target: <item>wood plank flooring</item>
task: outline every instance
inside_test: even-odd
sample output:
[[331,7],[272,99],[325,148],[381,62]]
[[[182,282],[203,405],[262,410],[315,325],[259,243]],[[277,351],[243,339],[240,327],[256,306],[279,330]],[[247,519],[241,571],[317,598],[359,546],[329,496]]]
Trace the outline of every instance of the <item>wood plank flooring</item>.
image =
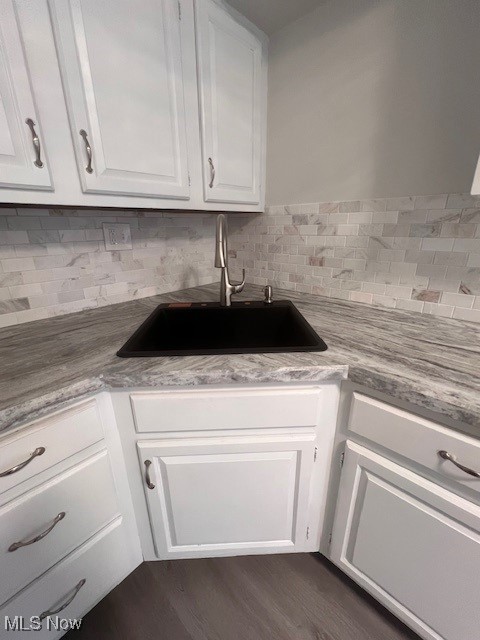
[[408,629],[318,553],[274,555],[143,563],[85,617],[80,631],[72,631],[65,637],[71,640],[418,640],[418,636]]

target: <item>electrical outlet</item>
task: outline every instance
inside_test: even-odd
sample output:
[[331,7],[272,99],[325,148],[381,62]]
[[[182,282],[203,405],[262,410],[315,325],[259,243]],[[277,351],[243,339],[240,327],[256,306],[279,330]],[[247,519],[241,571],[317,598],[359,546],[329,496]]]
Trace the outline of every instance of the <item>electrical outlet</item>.
[[131,234],[130,224],[125,223],[103,223],[103,228],[105,247],[107,251],[115,251],[132,249]]

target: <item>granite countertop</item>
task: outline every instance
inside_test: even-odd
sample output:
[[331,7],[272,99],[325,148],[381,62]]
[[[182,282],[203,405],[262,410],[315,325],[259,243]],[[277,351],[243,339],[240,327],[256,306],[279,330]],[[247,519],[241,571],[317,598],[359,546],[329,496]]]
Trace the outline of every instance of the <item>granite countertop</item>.
[[[72,400],[100,390],[116,388],[261,382],[307,381],[312,382],[350,380],[393,397],[437,412],[480,431],[480,325],[396,310],[384,310],[361,304],[285,291],[274,291],[275,299],[291,299],[329,346],[328,351],[313,353],[260,354],[120,359],[115,353],[159,303],[181,301],[210,301],[218,299],[218,284],[200,287],[7,328],[0,329],[0,432],[47,413]],[[249,286],[237,300],[262,299],[260,287]]]

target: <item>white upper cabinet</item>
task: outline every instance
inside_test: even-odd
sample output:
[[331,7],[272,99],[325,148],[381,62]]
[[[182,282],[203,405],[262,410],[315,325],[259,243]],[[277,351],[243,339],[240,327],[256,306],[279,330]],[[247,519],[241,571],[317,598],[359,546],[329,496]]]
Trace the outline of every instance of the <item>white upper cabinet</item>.
[[221,202],[262,204],[263,185],[266,85],[266,46],[264,37],[246,26],[225,7],[212,0],[196,0],[197,57],[198,61],[201,116],[203,179],[205,202]]
[[51,0],[50,4],[77,161],[83,189],[88,192],[95,192],[189,199],[188,167],[178,4],[176,0],[143,0],[133,6],[130,0]]
[[250,211],[264,210],[266,108],[266,36],[221,0],[13,0],[0,0],[0,202],[55,206]]
[[24,189],[52,189],[52,183],[45,155],[45,147],[40,123],[31,88],[29,73],[23,50],[22,36],[17,21],[13,0],[1,0],[0,5],[0,187],[10,187]]

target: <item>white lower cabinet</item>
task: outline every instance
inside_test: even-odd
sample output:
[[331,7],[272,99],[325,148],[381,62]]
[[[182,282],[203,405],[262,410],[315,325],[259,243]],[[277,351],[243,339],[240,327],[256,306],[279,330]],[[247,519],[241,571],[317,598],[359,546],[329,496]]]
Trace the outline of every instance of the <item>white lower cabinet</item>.
[[0,639],[28,637],[32,630],[36,638],[52,640],[66,633],[69,620],[83,616],[122,579],[140,564],[142,557],[121,448],[110,398],[103,393],[25,426],[19,430],[0,438],[0,540]]
[[138,447],[156,552],[159,558],[197,557],[315,550],[316,528],[313,520],[309,526],[310,485],[315,454],[315,434],[267,437],[241,436],[226,438],[175,440],[159,442],[139,442]]
[[[0,603],[6,600],[53,565],[119,515],[119,508],[108,455],[105,450],[80,464],[0,508],[0,528],[5,545],[0,551],[0,575],[9,576],[8,580],[0,580]],[[95,487],[95,499],[92,501],[92,494],[87,487]]]
[[[122,518],[118,518],[107,527],[11,601],[0,612],[3,630],[0,634],[0,638],[27,638],[34,637],[39,640],[53,640],[62,636],[68,629],[64,626],[57,629],[56,625],[68,624],[69,620],[79,619],[87,612],[138,564],[135,543],[129,538],[127,529],[122,522]],[[22,616],[23,632],[12,628],[17,616]],[[62,619],[68,622],[63,624]]]
[[347,442],[347,446],[332,539],[331,559],[345,572],[424,638],[431,640],[472,640],[479,637],[480,621],[479,590],[480,562],[480,507],[401,466],[355,443]]

